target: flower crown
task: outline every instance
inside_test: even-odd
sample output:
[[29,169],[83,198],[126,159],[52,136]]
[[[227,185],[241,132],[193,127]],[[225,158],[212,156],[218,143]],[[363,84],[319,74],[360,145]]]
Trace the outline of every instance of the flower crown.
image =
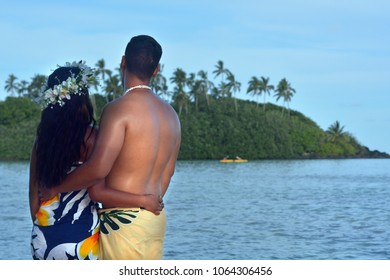
[[70,99],[72,94],[76,94],[80,95],[84,94],[83,89],[88,89],[92,81],[96,81],[96,75],[95,70],[87,66],[84,61],[70,63],[68,62],[62,67],[75,67],[80,69],[79,74],[75,75],[71,72],[71,76],[61,83],[57,85],[52,88],[46,88],[42,93],[46,106],[53,108],[53,105],[58,104],[62,107],[65,103],[65,101]]

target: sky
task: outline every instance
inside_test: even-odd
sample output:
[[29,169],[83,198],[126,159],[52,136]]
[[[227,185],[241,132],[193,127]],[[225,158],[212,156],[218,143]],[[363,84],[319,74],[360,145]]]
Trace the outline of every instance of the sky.
[[[200,70],[207,71],[209,79],[218,84],[218,78],[214,80],[215,66],[220,59],[241,84],[241,90],[235,97],[245,100],[255,100],[245,92],[251,77],[268,77],[274,86],[285,77],[296,92],[290,103],[290,108],[304,114],[325,130],[337,121],[363,145],[370,149],[390,153],[390,0],[243,0],[239,1],[221,0],[185,0],[147,1],[113,0],[75,1],[16,0],[0,2],[0,29],[2,40],[0,47],[0,100],[4,100],[8,94],[4,89],[5,82],[11,73],[21,80],[30,81],[35,74],[49,75],[56,67],[68,61],[85,60],[88,65],[94,66],[98,60],[104,59],[108,69],[116,70],[127,43],[134,36],[142,34],[152,35],[162,45],[163,51],[161,62],[163,66],[163,75],[169,79],[176,68],[181,68],[187,73],[196,73]],[[272,96],[266,96],[266,101],[282,105]]]

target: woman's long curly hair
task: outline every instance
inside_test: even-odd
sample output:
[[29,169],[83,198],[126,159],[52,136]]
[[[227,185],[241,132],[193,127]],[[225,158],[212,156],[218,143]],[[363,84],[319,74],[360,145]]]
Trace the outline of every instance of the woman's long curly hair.
[[[59,184],[63,180],[74,164],[80,161],[81,157],[81,151],[86,149],[86,134],[88,127],[95,125],[95,120],[93,116],[93,107],[89,98],[89,93],[87,88],[82,88],[82,94],[72,94],[70,98],[66,100],[64,105],[55,104],[47,107],[42,111],[40,124],[37,129],[36,148],[36,177],[41,186],[49,188]],[[47,88],[52,88],[66,80],[72,75],[78,75],[81,70],[77,67],[60,67],[53,72],[49,77],[47,83]]]

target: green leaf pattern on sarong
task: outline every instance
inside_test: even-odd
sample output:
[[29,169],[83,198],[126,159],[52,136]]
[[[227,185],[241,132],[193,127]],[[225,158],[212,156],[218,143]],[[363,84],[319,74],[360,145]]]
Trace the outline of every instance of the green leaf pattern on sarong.
[[135,214],[139,213],[139,210],[112,210],[107,212],[103,212],[100,216],[100,232],[103,234],[109,234],[108,227],[115,231],[120,229],[120,224],[130,224],[138,216]]

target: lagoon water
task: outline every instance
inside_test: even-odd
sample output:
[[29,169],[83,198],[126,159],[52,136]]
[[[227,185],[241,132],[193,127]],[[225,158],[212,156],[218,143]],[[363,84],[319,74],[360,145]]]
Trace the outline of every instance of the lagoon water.
[[[245,260],[275,259],[318,260],[330,259],[365,260],[377,260],[390,259],[390,159],[347,159],[345,160],[284,160],[254,161],[246,163],[220,163],[216,161],[179,161],[165,200],[166,209],[168,217],[164,259],[171,260]],[[0,260],[31,260],[29,244],[31,224],[28,207],[28,162],[0,162],[0,204],[3,208],[0,212]]]

